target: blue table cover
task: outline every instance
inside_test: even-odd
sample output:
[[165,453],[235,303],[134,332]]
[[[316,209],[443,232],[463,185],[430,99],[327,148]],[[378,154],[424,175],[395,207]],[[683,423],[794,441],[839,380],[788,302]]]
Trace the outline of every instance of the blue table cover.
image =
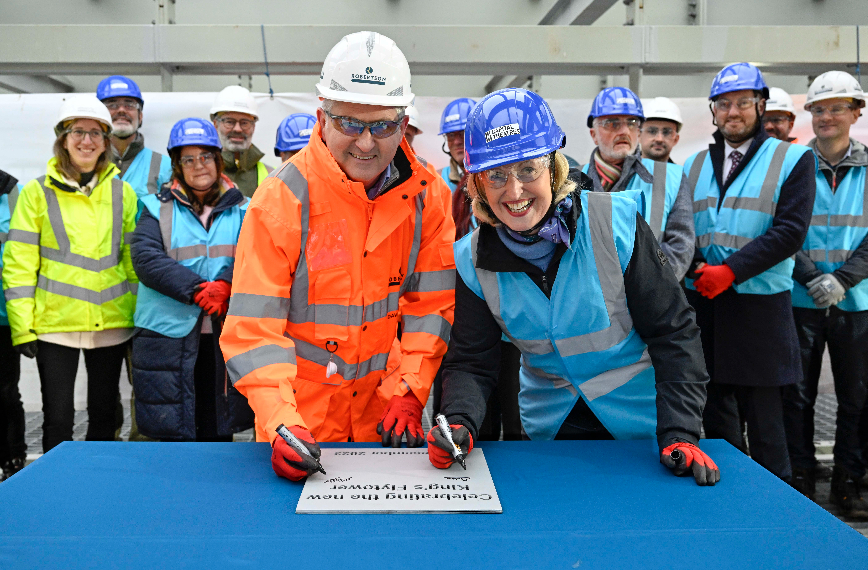
[[868,540],[808,500],[723,441],[702,441],[702,446],[722,468],[722,481],[715,487],[698,487],[691,477],[677,478],[656,461],[656,444],[649,441],[482,442],[504,514],[296,515],[295,508],[303,485],[278,478],[271,469],[268,444],[65,442],[0,486],[0,569],[222,569],[226,568],[308,570],[337,568],[408,569],[631,569],[868,569]]

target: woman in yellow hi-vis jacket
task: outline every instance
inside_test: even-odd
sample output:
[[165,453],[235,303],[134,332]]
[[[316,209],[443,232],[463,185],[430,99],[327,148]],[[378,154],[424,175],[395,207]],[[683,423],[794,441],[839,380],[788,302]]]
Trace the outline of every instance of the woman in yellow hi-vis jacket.
[[84,351],[88,377],[87,409],[89,418],[87,440],[114,440],[116,427],[115,415],[121,366],[132,331],[138,281],[131,262],[128,239],[135,226],[137,199],[133,189],[117,177],[119,170],[111,162],[107,139],[111,130],[111,117],[106,107],[92,95],[76,95],[64,101],[55,131],[54,156],[48,163],[46,175],[29,182],[21,191],[11,222],[3,258],[3,280],[13,344],[20,354],[37,360],[43,399],[43,451],[47,451],[73,436],[74,403],[73,396],[80,349]]

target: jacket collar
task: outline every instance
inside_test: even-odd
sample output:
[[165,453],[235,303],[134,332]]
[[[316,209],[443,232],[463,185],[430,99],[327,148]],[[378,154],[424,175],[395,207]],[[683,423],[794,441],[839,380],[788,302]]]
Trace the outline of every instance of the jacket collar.
[[750,145],[746,154],[737,167],[732,176],[728,178],[728,183],[724,185],[722,171],[724,160],[725,148],[726,142],[719,129],[713,133],[714,143],[709,146],[709,151],[711,156],[714,173],[719,187],[723,193],[731,182],[735,180],[743,169],[747,166],[759,149],[770,137],[764,129],[758,128]]
[[[639,176],[645,183],[653,183],[653,176],[647,169],[642,162],[641,151],[637,145],[636,151],[632,154],[626,157],[622,165],[621,175],[617,182],[611,187],[610,192],[614,192],[624,190],[632,178],[634,174]],[[593,189],[596,191],[604,191],[595,164],[594,154],[600,151],[598,146],[592,152],[589,160],[588,175],[591,179],[593,183]]]
[[137,132],[134,137],[134,139],[128,146],[123,155],[120,155],[115,147],[111,145],[113,160],[116,164],[123,162],[130,162],[145,148],[144,143],[144,137],[141,133]]
[[240,153],[237,161],[234,152],[226,150],[221,151],[224,159],[225,167],[226,172],[247,171],[256,168],[257,163],[265,156],[255,145],[251,144],[246,150]]
[[815,138],[806,144],[813,150],[818,159],[819,169],[833,171],[841,167],[864,167],[868,166],[868,150],[862,143],[850,138],[850,143],[852,147],[850,155],[846,157],[833,168],[817,149],[817,139]]
[[[56,157],[52,157],[48,162],[46,178],[46,184],[52,186],[57,189],[70,193],[81,192],[80,188],[71,186],[64,181],[64,177],[57,167],[57,161]],[[97,181],[94,186],[94,190],[101,184],[107,180],[113,178],[120,173],[118,167],[111,162],[97,177]]]

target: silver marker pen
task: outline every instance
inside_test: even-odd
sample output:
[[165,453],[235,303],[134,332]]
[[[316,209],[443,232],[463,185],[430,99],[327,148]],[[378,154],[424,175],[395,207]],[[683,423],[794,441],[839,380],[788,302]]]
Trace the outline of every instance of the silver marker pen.
[[454,441],[452,435],[452,431],[444,415],[438,414],[435,419],[442,434],[447,441],[453,446],[452,453],[455,459],[459,462],[462,467],[466,470],[466,463],[461,449]]

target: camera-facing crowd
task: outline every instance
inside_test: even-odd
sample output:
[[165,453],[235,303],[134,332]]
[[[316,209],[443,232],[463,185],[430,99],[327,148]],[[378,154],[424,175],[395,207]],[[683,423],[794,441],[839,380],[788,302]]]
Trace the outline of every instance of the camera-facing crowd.
[[643,101],[626,87],[605,88],[596,96],[586,123],[596,147],[584,165],[563,153],[565,137],[545,99],[529,90],[508,87],[477,100],[458,98],[444,109],[439,126],[450,165],[437,172],[411,146],[420,129],[406,60],[394,42],[379,34],[361,31],[343,38],[327,56],[316,90],[322,105],[314,115],[292,114],[278,126],[274,151],[283,164],[272,172],[251,140],[259,118],[254,97],[244,88],[230,85],[217,96],[208,118],[185,117],[173,125],[165,155],[148,148],[140,132],[145,99],[132,79],[115,75],[101,81],[95,95],[71,95],[59,110],[54,151],[44,175],[23,185],[0,172],[0,212],[6,326],[0,327],[4,418],[0,431],[0,463],[9,477],[24,465],[23,410],[17,390],[19,354],[37,360],[43,400],[43,452],[73,438],[73,387],[81,352],[88,370],[88,440],[115,440],[120,426],[119,378],[124,360],[134,388],[132,440],[216,442],[253,427],[258,441],[271,442],[275,473],[296,481],[318,469],[319,441],[378,441],[391,446],[427,444],[433,465],[447,468],[455,458],[441,431],[422,432],[421,417],[427,400],[448,419],[454,441],[468,454],[476,441],[491,439],[657,439],[661,464],[704,485],[715,485],[722,473],[699,445],[700,436],[725,439],[807,496],[815,499],[814,409],[824,349],[829,348],[838,406],[832,498],[847,516],[868,518],[860,487],[868,444],[868,416],[864,410],[868,369],[868,151],[848,135],[867,100],[857,80],[845,72],[829,71],[812,81],[806,103],[816,137],[803,146],[789,137],[796,114],[788,94],[767,86],[759,69],[745,62],[727,66],[713,79],[709,95],[715,141],[679,166],[669,158],[684,125],[677,105],[664,97]]

